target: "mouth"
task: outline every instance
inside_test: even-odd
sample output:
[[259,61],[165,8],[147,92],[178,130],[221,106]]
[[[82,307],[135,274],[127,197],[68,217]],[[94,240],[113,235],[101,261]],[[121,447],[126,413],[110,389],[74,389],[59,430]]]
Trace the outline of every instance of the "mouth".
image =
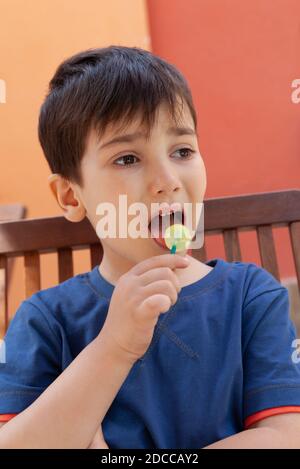
[[148,225],[148,229],[150,236],[154,241],[157,244],[161,247],[169,251],[169,249],[165,243],[164,236],[166,229],[170,226],[174,224],[184,224],[185,220],[184,214],[184,210],[180,210],[172,211],[163,215],[161,214],[155,215],[150,221]]

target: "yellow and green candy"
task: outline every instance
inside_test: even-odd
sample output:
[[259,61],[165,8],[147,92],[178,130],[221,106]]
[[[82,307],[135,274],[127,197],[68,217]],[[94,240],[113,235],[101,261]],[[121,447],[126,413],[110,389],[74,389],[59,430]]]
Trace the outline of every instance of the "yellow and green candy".
[[165,232],[164,237],[166,246],[171,250],[171,254],[175,254],[177,250],[178,251],[182,251],[187,250],[192,238],[189,229],[185,226],[181,224],[173,224],[168,227]]

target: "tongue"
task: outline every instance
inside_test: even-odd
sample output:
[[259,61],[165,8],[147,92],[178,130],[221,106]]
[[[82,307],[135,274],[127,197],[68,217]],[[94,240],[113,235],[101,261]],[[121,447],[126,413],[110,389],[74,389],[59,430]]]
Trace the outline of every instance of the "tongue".
[[165,244],[164,237],[163,235],[168,226],[172,225],[174,222],[174,216],[172,213],[170,216],[166,216],[164,220],[164,224],[162,221],[162,217],[160,216],[155,217],[152,221],[151,226],[151,236],[157,240],[158,241],[164,246],[166,246]]

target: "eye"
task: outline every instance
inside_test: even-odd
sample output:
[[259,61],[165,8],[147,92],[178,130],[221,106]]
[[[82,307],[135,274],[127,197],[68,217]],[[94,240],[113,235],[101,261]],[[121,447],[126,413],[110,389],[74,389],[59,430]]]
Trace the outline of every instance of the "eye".
[[175,154],[176,152],[185,153],[185,156],[182,156],[184,157],[179,159],[187,159],[192,156],[193,153],[195,153],[195,151],[190,149],[191,148],[181,148],[177,150],[176,149]]
[[[113,164],[117,165],[118,166],[130,166],[133,164],[131,164],[133,159],[137,157],[134,155],[129,154],[120,157],[115,160]],[[119,161],[123,161],[123,163],[119,164],[117,162]]]
[[[137,158],[136,156],[131,154],[127,154],[116,159],[113,163],[114,165],[119,166],[126,167],[135,165],[134,164],[134,159],[138,159]],[[181,158],[178,159],[183,159],[185,160],[191,157],[194,152],[195,154],[195,151],[185,147],[177,150],[175,151],[181,153]],[[182,153],[186,153],[184,154],[182,158]]]

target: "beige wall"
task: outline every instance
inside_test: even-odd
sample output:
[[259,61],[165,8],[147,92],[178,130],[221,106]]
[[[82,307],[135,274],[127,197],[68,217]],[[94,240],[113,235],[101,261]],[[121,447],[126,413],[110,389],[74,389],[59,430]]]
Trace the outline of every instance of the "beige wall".
[[[0,102],[0,204],[19,202],[25,204],[28,210],[27,218],[53,216],[61,213],[47,185],[49,170],[38,141],[37,132],[37,124],[39,109],[45,95],[49,81],[59,63],[67,57],[81,50],[93,47],[102,47],[114,44],[142,47],[149,50],[150,45],[145,4],[143,0],[0,0],[0,80],[6,84],[6,103]],[[9,300],[10,311],[12,315],[24,295],[22,270],[19,260],[15,266]],[[53,256],[48,256],[42,263],[48,271],[43,274],[43,287],[50,286],[56,282]],[[77,255],[76,271],[81,271],[89,268],[86,260]]]

